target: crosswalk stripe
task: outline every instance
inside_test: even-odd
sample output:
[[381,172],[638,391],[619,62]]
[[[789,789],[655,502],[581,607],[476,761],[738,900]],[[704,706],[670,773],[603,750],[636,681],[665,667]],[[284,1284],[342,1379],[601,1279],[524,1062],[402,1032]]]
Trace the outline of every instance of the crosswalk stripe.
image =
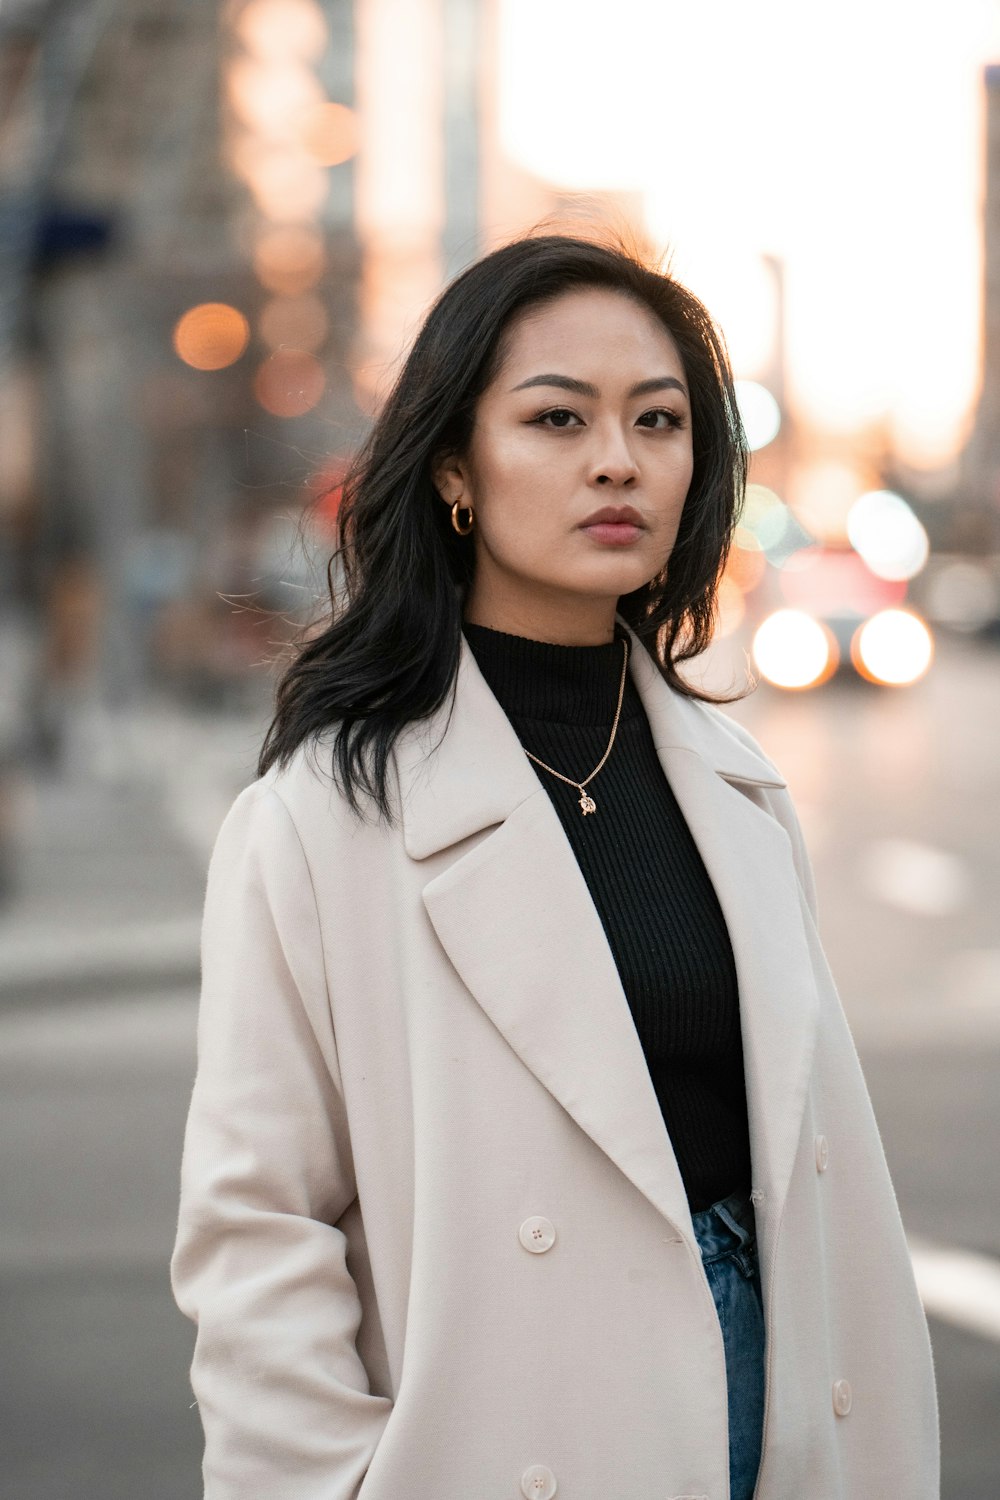
[[937,1245],[910,1238],[909,1245],[917,1285],[925,1310],[928,1314],[994,1340],[1000,1340],[1000,1262],[988,1256],[969,1251]]

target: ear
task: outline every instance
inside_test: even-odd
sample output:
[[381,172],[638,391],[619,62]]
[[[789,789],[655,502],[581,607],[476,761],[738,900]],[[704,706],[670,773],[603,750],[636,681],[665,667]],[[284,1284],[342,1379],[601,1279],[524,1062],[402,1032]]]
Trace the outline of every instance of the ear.
[[435,488],[445,503],[451,507],[457,500],[466,505],[471,501],[468,476],[466,466],[455,452],[443,452],[436,457],[431,466],[431,477]]

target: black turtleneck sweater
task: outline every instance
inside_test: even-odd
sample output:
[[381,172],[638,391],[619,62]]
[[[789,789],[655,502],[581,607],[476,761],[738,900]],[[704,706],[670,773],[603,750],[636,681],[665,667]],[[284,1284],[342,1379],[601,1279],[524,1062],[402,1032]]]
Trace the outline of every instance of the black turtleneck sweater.
[[[693,1213],[752,1183],[736,971],[728,931],[713,886],[656,753],[642,701],[629,672],[616,737],[608,761],[587,786],[599,808],[594,815],[581,814],[578,791],[529,760],[552,801],[583,874],[615,960]],[[567,776],[587,777],[607,749],[621,678],[624,630],[616,621],[614,640],[603,645],[563,646],[517,636],[465,621],[462,628],[479,668],[525,748]]]

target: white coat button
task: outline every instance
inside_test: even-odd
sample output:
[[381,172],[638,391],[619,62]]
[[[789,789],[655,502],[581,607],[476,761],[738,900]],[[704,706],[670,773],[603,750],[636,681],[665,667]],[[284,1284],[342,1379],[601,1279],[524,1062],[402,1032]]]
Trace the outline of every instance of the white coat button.
[[542,1216],[531,1216],[521,1224],[518,1233],[522,1246],[533,1253],[542,1253],[550,1249],[555,1240],[555,1229],[550,1220]]
[[530,1500],[548,1500],[555,1494],[557,1487],[556,1479],[552,1471],[545,1465],[537,1464],[531,1466],[525,1470],[521,1477],[521,1487],[523,1495]]
[[824,1135],[818,1135],[815,1139],[815,1156],[817,1172],[821,1173],[825,1171],[827,1167],[829,1159],[829,1151],[827,1139]]
[[852,1404],[852,1393],[850,1383],[845,1379],[840,1379],[833,1384],[833,1404],[835,1413],[842,1418],[850,1412]]

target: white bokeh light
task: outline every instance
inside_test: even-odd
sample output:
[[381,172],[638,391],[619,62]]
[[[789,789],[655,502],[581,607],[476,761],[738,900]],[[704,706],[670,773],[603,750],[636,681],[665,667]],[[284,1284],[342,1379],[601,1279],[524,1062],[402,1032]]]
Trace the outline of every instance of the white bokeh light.
[[876,681],[890,685],[902,685],[914,682],[927,672],[933,656],[933,640],[925,623],[915,613],[904,609],[892,608],[878,612],[859,629],[853,650],[867,674]]
[[815,619],[804,611],[789,608],[776,610],[764,620],[755,633],[752,644],[753,659],[764,677],[774,685],[785,688],[805,688],[821,680],[829,672],[834,644],[829,632]]
[[751,451],[756,451],[768,445],[778,434],[781,424],[781,414],[777,401],[766,387],[755,381],[737,380],[735,386],[737,402]]
[[890,490],[867,491],[855,501],[847,515],[847,534],[852,545],[873,572],[886,580],[907,580],[916,576],[923,568],[929,556],[929,542],[925,529],[906,501]]

